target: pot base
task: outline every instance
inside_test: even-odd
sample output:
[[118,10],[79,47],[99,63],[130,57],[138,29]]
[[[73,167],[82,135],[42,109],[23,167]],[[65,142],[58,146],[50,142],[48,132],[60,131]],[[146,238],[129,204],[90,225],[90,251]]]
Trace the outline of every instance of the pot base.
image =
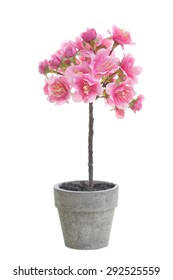
[[98,212],[73,212],[63,211],[59,210],[59,214],[61,222],[62,229],[64,237],[64,241],[66,246],[72,248],[85,250],[102,248],[108,245],[108,243],[111,227],[114,212],[113,210]]

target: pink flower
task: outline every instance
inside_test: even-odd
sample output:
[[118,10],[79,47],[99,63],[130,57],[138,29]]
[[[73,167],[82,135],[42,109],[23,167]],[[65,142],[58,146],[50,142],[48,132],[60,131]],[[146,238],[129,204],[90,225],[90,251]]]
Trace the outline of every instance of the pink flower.
[[93,60],[93,68],[94,74],[101,76],[108,75],[112,73],[118,68],[119,60],[114,56],[109,56],[109,53],[107,49],[100,49],[96,54]]
[[132,100],[135,93],[133,87],[130,86],[126,84],[121,84],[117,86],[115,83],[109,83],[106,88],[106,91],[109,96],[107,100],[108,104],[112,106],[116,106],[119,109],[123,110],[129,106],[129,104]]
[[125,111],[121,109],[115,108],[115,111],[116,117],[120,119],[124,118],[125,114]]
[[54,53],[51,57],[51,60],[49,62],[49,68],[52,70],[56,70],[60,65],[61,61],[59,57],[55,54]]
[[115,26],[113,26],[112,29],[112,39],[116,42],[123,47],[125,43],[126,44],[133,44],[131,38],[130,33],[126,31],[125,31],[122,29],[118,28]]
[[103,38],[100,34],[97,36],[96,47],[105,48],[107,49],[111,48],[112,44],[112,42],[110,39],[106,38]]
[[87,29],[85,33],[84,31],[81,35],[81,37],[85,42],[89,42],[95,39],[96,39],[97,34],[94,28],[90,29]]
[[80,59],[81,61],[85,61],[89,63],[91,63],[92,58],[94,57],[94,53],[92,51],[88,50],[80,50],[79,56],[80,54]]
[[75,90],[73,97],[73,100],[77,102],[79,102],[83,100],[86,103],[93,102],[96,98],[96,97],[102,93],[102,87],[98,81],[94,80],[92,76],[89,74],[82,74],[80,75],[75,75],[74,78],[73,82],[73,86]]
[[58,77],[52,76],[46,80],[46,84],[44,87],[44,92],[47,96],[48,94],[48,99],[50,102],[54,102],[59,105],[63,104],[68,101],[68,100],[70,97],[70,86],[67,78],[62,76]]
[[135,59],[133,58],[131,54],[127,54],[129,55],[125,55],[121,63],[121,67],[125,72],[128,77],[129,77],[132,82],[133,83],[137,83],[137,80],[136,75],[139,75],[142,71],[142,67],[138,66],[134,66]]
[[81,62],[79,65],[73,65],[68,67],[65,72],[65,76],[68,77],[71,82],[73,81],[74,75],[78,75],[85,74],[91,72],[91,69],[89,65],[86,61]]
[[69,42],[65,42],[61,47],[61,49],[63,52],[63,56],[68,58],[70,57],[74,57],[72,56],[76,55],[77,51],[74,43],[70,41]]
[[[62,104],[68,101],[71,96],[73,101],[80,102],[82,101],[86,103],[94,102],[98,97],[104,101],[106,105],[110,105],[115,112],[117,118],[124,118],[125,112],[127,108],[135,112],[141,109],[144,98],[142,95],[134,97],[135,93],[133,86],[137,81],[137,75],[141,74],[142,68],[135,65],[135,60],[130,53],[126,55],[118,51],[123,51],[125,44],[133,44],[130,33],[113,25],[112,30],[107,37],[98,34],[94,28],[87,28],[85,32],[81,33],[74,41],[66,41],[62,42],[61,46],[51,57],[49,61],[45,60],[39,64],[39,73],[46,75],[46,80],[44,90],[48,100],[56,104]],[[120,45],[123,48],[114,49]]]
[[92,48],[90,44],[89,43],[85,43],[84,45],[82,38],[81,40],[81,37],[77,37],[75,43],[74,41],[75,47],[79,50],[91,50]]
[[48,61],[45,59],[44,61],[39,63],[39,73],[41,74],[45,74],[45,73],[48,68]]
[[137,110],[138,111],[141,110],[142,106],[142,102],[144,101],[144,96],[143,95],[139,95],[136,99],[137,100],[132,100],[132,106],[129,107],[134,111],[135,114]]

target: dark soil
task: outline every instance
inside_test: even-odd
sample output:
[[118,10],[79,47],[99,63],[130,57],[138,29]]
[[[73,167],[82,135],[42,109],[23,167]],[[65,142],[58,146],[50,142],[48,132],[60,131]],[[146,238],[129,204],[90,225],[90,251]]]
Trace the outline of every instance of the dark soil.
[[98,181],[94,181],[92,190],[89,186],[89,182],[87,181],[73,181],[69,182],[61,183],[60,188],[63,189],[71,191],[99,191],[113,188],[115,185],[116,184],[106,182]]

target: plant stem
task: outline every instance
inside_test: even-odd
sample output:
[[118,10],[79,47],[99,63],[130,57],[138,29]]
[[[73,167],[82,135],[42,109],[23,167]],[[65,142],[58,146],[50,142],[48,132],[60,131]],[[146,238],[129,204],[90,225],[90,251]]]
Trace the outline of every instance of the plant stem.
[[113,51],[118,45],[118,44],[115,40],[112,47],[112,48],[109,54],[109,57],[111,55]]
[[88,163],[89,179],[89,188],[92,189],[93,189],[93,133],[94,135],[93,126],[94,121],[93,114],[93,103],[89,103],[89,127],[88,144]]

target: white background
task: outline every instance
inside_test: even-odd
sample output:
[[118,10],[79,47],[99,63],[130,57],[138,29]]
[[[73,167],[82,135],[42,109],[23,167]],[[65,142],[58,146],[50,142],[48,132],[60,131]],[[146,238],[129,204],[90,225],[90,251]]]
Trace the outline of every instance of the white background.
[[[26,276],[12,276],[13,269],[20,265],[24,268],[36,267],[43,268],[50,268],[54,267],[65,268],[69,265],[75,268],[95,268],[105,270],[107,266],[158,266],[162,269],[158,276],[118,276],[124,279],[173,279],[173,241],[173,205],[172,201],[173,189],[172,167],[173,167],[172,83],[173,42],[172,37],[172,15],[171,0],[158,1],[112,0],[98,1],[88,0],[58,1],[60,0],[38,1],[7,0],[0,3],[0,26],[1,30],[0,59],[1,96],[0,101],[0,183],[0,243],[1,266],[0,273],[1,279],[26,279]],[[144,67],[135,90],[140,94],[146,95],[143,110],[135,114],[128,112],[124,120],[119,120],[98,100],[95,105],[94,172],[95,179],[113,181],[120,186],[119,204],[115,212],[109,247],[100,250],[82,251],[69,249],[64,246],[59,220],[53,197],[53,184],[63,181],[87,178],[87,153],[88,105],[72,103],[59,107],[47,102],[42,90],[45,78],[38,73],[38,63],[53,54],[59,47],[61,41],[73,39],[86,29],[94,27],[100,33],[106,35],[106,30],[111,29],[112,23],[131,32],[132,39],[138,44],[128,49],[136,58],[136,64]],[[115,276],[107,276],[103,273],[96,279],[115,279]],[[51,276],[38,276],[39,279],[57,279]],[[84,280],[95,277],[83,276]],[[37,279],[29,275],[27,279]]]

